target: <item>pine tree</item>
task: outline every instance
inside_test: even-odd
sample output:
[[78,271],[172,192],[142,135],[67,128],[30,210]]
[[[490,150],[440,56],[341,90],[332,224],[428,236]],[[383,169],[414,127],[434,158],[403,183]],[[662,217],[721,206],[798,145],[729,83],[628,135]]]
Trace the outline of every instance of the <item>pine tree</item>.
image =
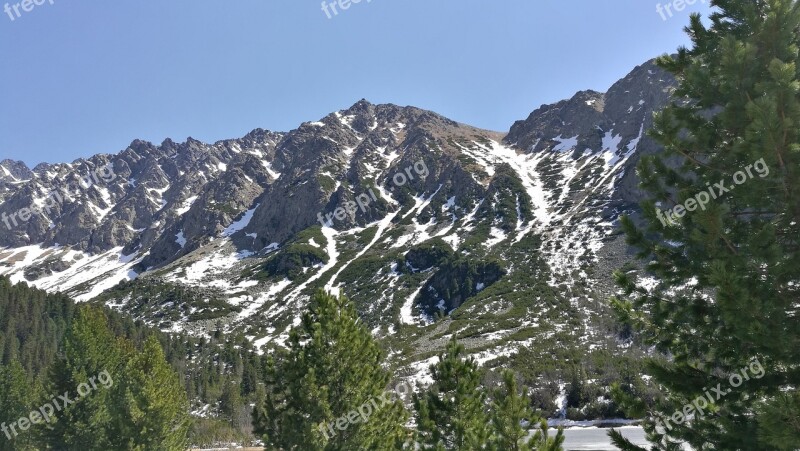
[[0,366],[0,428],[0,451],[17,451],[34,449],[33,445],[36,439],[36,434],[39,428],[28,423],[24,425],[27,430],[23,430],[18,423],[19,418],[29,418],[29,414],[38,404],[37,390],[33,381],[26,377],[24,370],[19,362],[15,361],[7,366]]
[[[615,310],[645,341],[670,358],[651,360],[648,371],[665,391],[665,397],[649,408],[651,414],[645,426],[654,449],[676,449],[675,442],[685,442],[698,449],[774,450],[800,448],[800,412],[796,403],[785,400],[785,393],[800,387],[800,323],[797,319],[800,284],[800,94],[800,6],[796,0],[718,0],[708,29],[695,14],[687,31],[693,42],[692,49],[681,48],[676,56],[659,58],[659,65],[676,76],[679,83],[674,103],[657,116],[651,136],[665,147],[664,155],[644,158],[639,169],[643,188],[652,195],[643,205],[647,226],[640,230],[629,217],[622,220],[630,244],[638,248],[646,269],[660,284],[651,291],[638,285],[628,274],[615,274],[626,299],[612,299]],[[762,367],[765,373],[736,384],[743,369]],[[763,426],[775,420],[768,415],[782,411],[784,432]],[[694,404],[709,406],[689,421],[683,411]],[[637,449],[614,434],[615,441],[623,449]],[[711,394],[712,403],[706,394],[719,386],[725,395]],[[662,210],[675,206],[674,215],[667,216]]]
[[798,435],[800,428],[800,416],[796,413],[800,412],[800,392],[795,391],[791,393],[787,393],[778,396],[769,403],[763,404],[760,408],[758,417],[760,429],[764,442],[780,450],[796,450],[800,442]]
[[512,371],[507,370],[502,373],[503,383],[501,388],[495,389],[492,405],[492,424],[494,432],[493,443],[494,449],[513,451],[530,451],[531,447],[527,440],[523,440],[528,436],[528,431],[522,426],[523,422],[533,423],[534,419],[526,389],[520,394],[518,388],[516,378]]
[[[55,421],[46,426],[42,435],[41,447],[68,450],[97,450],[116,449],[139,450],[184,450],[186,443],[188,407],[185,393],[176,373],[167,364],[160,344],[155,337],[148,338],[141,352],[137,352],[132,342],[115,336],[108,324],[108,318],[99,308],[81,305],[66,335],[64,345],[64,357],[53,365],[50,387],[55,396],[47,401],[57,403]],[[73,402],[67,402],[59,396],[63,394]]]
[[421,449],[434,450],[474,450],[487,449],[491,438],[490,419],[486,409],[486,394],[481,384],[482,373],[473,358],[462,359],[464,348],[459,344],[454,336],[443,353],[439,357],[439,361],[430,367],[434,383],[428,390],[415,397],[415,405],[417,413],[418,441]]
[[182,451],[186,449],[189,424],[188,412],[189,408],[185,392],[177,375],[167,363],[161,346],[156,338],[150,337],[145,343],[143,349],[130,359],[115,384],[113,391],[111,414],[112,421],[109,435],[113,449],[124,449],[134,451]]
[[[251,344],[243,337],[221,337],[222,343],[212,341],[208,342],[183,334],[171,337],[100,306],[94,307],[105,316],[105,320],[79,334],[77,330],[67,333],[75,320],[86,330],[87,318],[78,318],[78,309],[72,300],[60,294],[50,294],[23,284],[12,284],[8,277],[0,276],[0,358],[10,358],[9,363],[19,363],[24,371],[26,378],[48,398],[30,403],[37,407],[45,403],[54,403],[53,398],[69,389],[72,397],[84,376],[76,373],[79,361],[94,362],[92,368],[106,366],[96,364],[104,358],[122,352],[119,367],[125,365],[149,336],[157,336],[173,369],[185,376],[184,386],[188,398],[201,404],[214,403],[231,376],[242,380],[241,397],[249,397],[255,391],[264,359],[255,353]],[[61,428],[69,427],[69,416],[76,412],[68,412],[66,417],[61,416],[62,424],[37,425],[37,433],[30,429],[25,434],[26,439],[44,430],[44,437],[39,446],[81,447],[64,443],[73,439],[70,434],[61,434]],[[244,434],[251,432],[247,406],[241,407],[238,421]],[[93,344],[85,349],[80,345],[72,347],[69,353],[65,354],[65,341],[68,334],[74,335],[69,340]],[[89,377],[97,376],[94,368],[82,371]],[[52,380],[46,392],[43,387],[49,376]],[[68,368],[67,356],[72,360],[72,370]],[[116,338],[118,346],[99,346],[115,342]],[[101,440],[103,435],[86,434]],[[58,393],[56,387],[65,387]],[[89,307],[81,305],[81,310]]]
[[539,428],[535,433],[531,440],[530,445],[534,451],[563,451],[563,444],[565,440],[564,432],[562,428],[558,429],[554,437],[550,437],[547,419],[540,419]]
[[[55,402],[61,405],[57,410],[57,419],[45,429],[45,444],[59,449],[72,450],[94,450],[107,449],[110,445],[108,434],[110,420],[109,401],[110,391],[98,387],[79,400],[77,390],[84,384],[88,384],[91,378],[96,378],[102,373],[108,373],[114,380],[118,377],[127,357],[125,350],[130,349],[130,344],[116,338],[108,328],[107,318],[100,309],[88,306],[81,306],[65,338],[64,350],[65,356],[54,365],[51,380],[51,392]],[[57,397],[63,394],[74,402],[70,403]]]
[[407,416],[403,403],[389,393],[390,374],[382,367],[384,354],[365,325],[361,323],[350,301],[343,297],[335,297],[320,291],[312,297],[309,311],[304,314],[301,324],[290,333],[288,352],[279,352],[267,367],[266,390],[254,413],[254,430],[263,436],[268,448],[291,450],[340,450],[373,449],[380,450],[399,449],[408,436],[404,426]]
[[251,423],[246,418],[246,412],[240,389],[241,385],[236,381],[229,380],[224,386],[220,400],[220,415],[223,419],[227,420],[234,429],[239,430]]
[[[514,373],[506,369],[502,374],[503,381],[501,387],[494,390],[494,398],[492,403],[493,449],[500,451],[559,451],[564,450],[561,446],[564,440],[563,430],[559,429],[555,437],[549,437],[547,421],[540,418],[535,417],[531,406],[527,388],[520,393]],[[532,426],[536,425],[540,428],[531,436],[523,424]]]

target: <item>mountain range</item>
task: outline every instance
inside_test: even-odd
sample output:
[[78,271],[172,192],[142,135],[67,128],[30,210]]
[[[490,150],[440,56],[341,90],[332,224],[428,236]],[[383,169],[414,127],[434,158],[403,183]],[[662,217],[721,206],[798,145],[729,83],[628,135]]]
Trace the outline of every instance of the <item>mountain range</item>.
[[509,366],[559,387],[578,368],[597,384],[618,376],[633,353],[624,333],[611,322],[605,301],[615,290],[610,271],[624,266],[632,254],[617,227],[621,214],[636,214],[641,196],[635,169],[641,156],[661,151],[647,135],[655,112],[667,104],[676,82],[651,61],[637,67],[606,92],[580,91],[570,99],[538,108],[504,132],[486,131],[419,108],[361,102],[285,133],[257,129],[240,138],[207,143],[190,138],[180,143],[168,139],[158,145],[138,139],[118,153],[29,168],[22,162],[0,161],[0,275],[86,302],[102,303],[168,332],[204,335],[217,329],[246,335],[265,352],[284,343],[314,290],[322,288],[349,296],[404,376],[423,384],[429,380],[428,365],[453,333],[462,339],[469,352],[485,367]]

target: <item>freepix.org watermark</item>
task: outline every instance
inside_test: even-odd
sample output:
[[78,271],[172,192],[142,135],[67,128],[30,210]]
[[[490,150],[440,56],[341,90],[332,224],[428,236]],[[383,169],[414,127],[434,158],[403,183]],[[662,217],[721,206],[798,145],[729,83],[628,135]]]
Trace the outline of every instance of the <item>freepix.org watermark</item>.
[[[344,11],[348,9],[354,4],[358,4],[362,2],[362,0],[331,0],[332,1],[322,0],[322,11],[327,15],[328,19],[332,19],[333,17],[338,15],[340,10]],[[366,3],[370,3],[373,0],[364,0]]]
[[113,379],[106,369],[96,376],[90,377],[88,382],[82,383],[77,387],[78,397],[74,399],[69,396],[69,391],[57,396],[51,396],[51,401],[43,405],[37,410],[30,412],[28,416],[19,418],[17,421],[7,425],[4,421],[1,425],[0,423],[0,428],[8,440],[12,440],[18,436],[20,432],[25,432],[33,425],[49,423],[55,418],[57,413],[68,406],[76,403],[98,389],[98,381],[103,388],[108,389],[113,386]]
[[[28,221],[36,214],[50,214],[53,208],[64,203],[64,198],[59,191],[55,190],[48,194],[41,205],[33,205],[19,210],[8,215],[4,212],[0,215],[0,219],[5,225],[8,230]],[[108,183],[116,179],[116,175],[113,170],[111,163],[109,163],[92,171],[91,173],[81,178],[77,186],[73,185],[67,187],[67,193],[78,192],[79,188],[87,190],[93,186],[101,184],[100,182]]]
[[46,3],[53,5],[55,0],[23,0],[14,4],[5,3],[4,7],[4,11],[9,17],[12,22],[18,18],[20,18],[23,12],[31,12],[35,6],[40,6]]
[[363,423],[367,423],[372,415],[379,411],[387,405],[403,398],[412,393],[412,389],[406,382],[401,382],[392,390],[387,390],[378,397],[374,397],[368,401],[359,406],[357,410],[353,410],[331,422],[318,425],[316,429],[328,440],[337,435],[334,426],[339,431],[344,431],[354,424]]
[[[702,417],[705,415],[705,410],[728,394],[732,392],[732,388],[723,389],[721,382],[709,390],[704,388],[703,394],[684,406],[681,410],[676,410],[671,417],[656,420],[656,425],[658,433],[664,433],[664,425],[670,430],[674,429],[670,422],[671,421],[678,425],[697,416]],[[758,358],[753,358],[748,367],[744,367],[737,373],[733,373],[729,378],[730,387],[737,388],[750,379],[760,379],[765,375],[765,371]]]
[[693,5],[699,1],[700,3],[704,4],[708,3],[708,0],[673,0],[673,1],[664,5],[659,2],[656,6],[656,12],[661,16],[663,21],[665,21],[669,18],[673,17],[673,10],[677,12],[681,12],[685,9],[687,5],[689,6]]
[[[354,201],[345,202],[343,206],[338,208],[332,212],[327,213],[323,218],[323,213],[318,213],[318,220],[323,227],[330,226],[333,224],[333,219],[340,221],[345,219],[350,215],[354,215],[358,209],[363,213],[366,209],[373,201],[377,201],[377,197],[373,189],[375,188],[371,188],[365,193],[359,194]],[[411,181],[416,180],[417,177],[424,179],[430,174],[429,170],[424,160],[421,159],[402,171],[397,173],[391,178],[395,186],[400,187]]]
[[733,179],[734,185],[726,186],[725,181],[721,181],[711,186],[705,191],[700,192],[693,197],[688,199],[682,204],[677,205],[671,209],[663,211],[656,207],[656,215],[664,227],[678,225],[678,219],[683,217],[686,213],[696,211],[698,207],[705,212],[707,204],[713,199],[715,200],[734,189],[738,185],[745,183],[746,181],[755,178],[752,171],[754,168],[757,174],[760,178],[768,177],[770,171],[763,157],[753,164],[747,166],[744,170],[738,171],[733,175]]

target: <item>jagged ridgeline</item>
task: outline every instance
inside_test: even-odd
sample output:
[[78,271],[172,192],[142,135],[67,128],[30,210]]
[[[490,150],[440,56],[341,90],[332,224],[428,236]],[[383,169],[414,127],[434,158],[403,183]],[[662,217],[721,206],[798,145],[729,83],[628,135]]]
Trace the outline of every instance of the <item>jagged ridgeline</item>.
[[[572,418],[612,414],[615,410],[605,387],[618,378],[636,375],[639,351],[622,343],[604,302],[615,289],[609,274],[628,258],[628,249],[616,228],[619,215],[636,212],[640,195],[634,167],[642,155],[660,151],[644,132],[652,126],[652,113],[666,105],[675,81],[650,62],[638,67],[604,93],[584,90],[568,100],[540,107],[502,133],[475,128],[418,108],[360,102],[288,132],[256,130],[241,138],[208,144],[192,139],[155,144],[138,140],[117,154],[105,154],[67,164],[42,164],[30,170],[19,162],[0,162],[0,221],[0,268],[0,275],[114,309],[161,331],[212,339],[216,331],[247,341],[264,352],[284,346],[313,292],[320,287],[349,297],[404,379],[424,384],[429,379],[428,366],[454,333],[463,339],[464,348],[486,368],[509,367],[524,375],[549,414],[568,413]],[[570,379],[581,383],[581,396],[566,396]],[[24,221],[19,209],[38,206]]]

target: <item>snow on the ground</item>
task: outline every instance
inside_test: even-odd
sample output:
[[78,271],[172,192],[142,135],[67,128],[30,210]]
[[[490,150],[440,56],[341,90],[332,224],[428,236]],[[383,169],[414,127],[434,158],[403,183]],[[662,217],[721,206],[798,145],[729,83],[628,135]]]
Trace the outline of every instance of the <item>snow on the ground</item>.
[[[118,247],[101,254],[90,254],[58,246],[52,247],[43,247],[39,245],[32,245],[23,247],[10,249],[0,249],[0,275],[8,275],[13,283],[26,282],[30,285],[51,292],[66,292],[84,283],[97,280],[97,284],[89,291],[78,295],[74,298],[79,301],[86,301],[99,294],[104,290],[111,287],[124,280],[131,280],[139,276],[131,268],[142,259],[134,255],[126,256],[121,253],[123,247]],[[45,261],[52,257],[71,264],[68,269],[45,276],[33,281],[28,281],[24,276],[24,270],[29,267]]]
[[209,253],[201,252],[199,258],[183,266],[173,267],[168,275],[163,278],[167,281],[177,283],[192,284],[222,289],[227,291],[244,289],[253,285],[256,281],[248,281],[233,285],[230,280],[230,269],[239,263],[245,258],[251,255],[249,251],[239,252],[230,247],[230,238],[226,238],[217,241],[217,246]]
[[501,229],[492,225],[490,233],[490,238],[485,241],[484,244],[487,248],[491,248],[503,241],[507,239],[507,234]]
[[[532,201],[532,211],[540,226],[545,226],[551,222],[552,216],[549,203],[546,197],[546,191],[543,183],[536,171],[536,167],[539,163],[546,155],[545,153],[530,155],[517,153],[517,151],[492,140],[492,148],[488,149],[491,153],[502,161],[510,165],[517,173],[527,193],[530,197]],[[517,241],[531,229],[518,234]]]
[[281,175],[281,173],[276,172],[273,168],[271,163],[268,162],[264,160],[261,160],[262,164],[269,175],[274,179],[278,179]]
[[411,208],[408,213],[403,216],[403,220],[404,219],[413,214],[415,216],[419,215],[431,202],[432,200],[441,189],[443,185],[441,183],[435,192],[426,198],[422,195],[416,196],[414,197],[415,203],[414,207]]
[[613,129],[604,134],[602,141],[602,146],[603,158],[605,159],[607,167],[613,167],[616,163],[615,159],[618,159],[617,153],[622,140],[622,135],[614,135]]
[[[503,342],[503,339],[520,329],[518,328],[497,331],[482,335],[481,338],[489,342],[493,342],[498,343],[491,348],[479,352],[472,355],[478,365],[483,366],[496,359],[502,357],[508,357],[516,354],[520,348],[529,347],[535,341],[535,337],[520,341],[509,341]],[[527,321],[519,327],[525,328],[530,327],[536,327],[535,323],[531,323]]]
[[565,138],[560,135],[553,139],[560,143],[553,147],[553,151],[558,152],[564,152],[571,151],[575,149],[578,143],[578,135],[570,138]]
[[[147,190],[148,194],[147,198],[161,209],[165,207],[167,203],[163,198],[164,193],[172,186],[168,182],[164,188],[148,188]],[[153,192],[156,196],[151,196]]]
[[333,295],[338,295],[339,293],[338,287],[333,287],[338,276],[354,261],[360,258],[376,244],[382,237],[387,228],[391,225],[392,221],[400,211],[396,211],[389,214],[377,223],[370,224],[365,228],[369,228],[377,225],[377,230],[371,242],[367,245],[352,259],[342,265],[325,286],[325,290],[330,291]]
[[400,313],[400,320],[402,324],[407,324],[412,325],[420,323],[423,320],[414,317],[413,312],[414,301],[424,287],[427,282],[427,278],[406,300],[401,308]]
[[489,350],[483,351],[473,355],[473,357],[478,365],[482,366],[491,361],[503,356],[509,357],[517,352],[517,347],[515,342],[513,346],[506,347],[500,350]]
[[554,402],[558,408],[558,416],[563,419],[566,415],[567,403],[566,384],[560,382],[559,387],[559,393]]
[[187,241],[184,235],[184,231],[182,229],[176,236],[176,243],[180,245],[182,249],[186,245]]
[[238,319],[243,320],[252,316],[267,303],[276,299],[278,294],[288,287],[291,283],[289,279],[285,279],[268,287],[266,292],[260,294],[257,298],[253,299],[251,303],[238,314]]
[[427,359],[415,362],[409,365],[409,369],[414,373],[408,377],[409,381],[416,383],[417,386],[422,387],[430,386],[434,382],[431,374],[430,367],[438,362],[439,358],[438,356],[434,356]]
[[649,293],[653,291],[660,283],[661,281],[655,277],[649,276],[640,276],[637,281],[637,286],[638,286],[644,289]]
[[75,296],[74,299],[79,302],[87,301],[101,294],[106,290],[111,288],[118,284],[119,282],[133,280],[139,275],[128,267],[133,265],[129,265],[116,268],[115,270],[108,271],[102,275],[102,277],[97,279],[98,281],[88,292]]
[[322,227],[321,231],[326,240],[326,251],[329,257],[328,263],[320,267],[314,275],[309,278],[289,293],[285,298],[285,304],[279,311],[284,311],[292,303],[297,300],[297,298],[308,285],[321,277],[328,271],[338,264],[339,253],[336,247],[336,238],[340,233],[334,229],[326,226]]
[[[479,145],[477,150],[460,144],[456,142],[454,142],[456,146],[460,148],[463,153],[477,161],[477,162],[490,177],[494,177],[497,160],[490,155],[485,148]],[[484,184],[489,183],[486,180]]]
[[195,195],[186,199],[181,206],[177,210],[176,208],[176,213],[179,217],[189,211],[191,207],[197,199],[199,197]]
[[259,206],[261,204],[257,204],[256,206],[249,210],[247,210],[241,218],[230,225],[222,232],[222,237],[228,237],[243,229],[248,226],[253,217],[255,211]]
[[442,212],[447,211],[451,209],[455,206],[455,203],[456,197],[452,195],[442,207]]

